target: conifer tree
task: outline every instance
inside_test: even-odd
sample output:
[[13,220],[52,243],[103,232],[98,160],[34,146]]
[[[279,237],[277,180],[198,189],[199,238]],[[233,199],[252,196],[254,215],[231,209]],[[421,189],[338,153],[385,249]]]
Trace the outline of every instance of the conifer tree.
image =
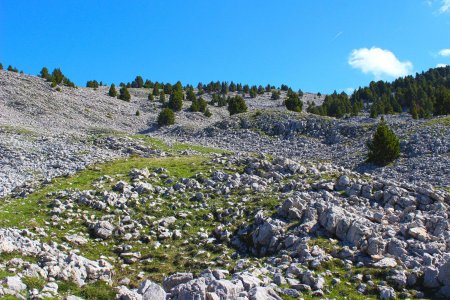
[[287,94],[289,94],[287,99],[285,101],[285,105],[288,110],[297,112],[301,112],[303,104],[299,97],[296,93],[291,93],[293,92],[289,93]]
[[131,96],[127,88],[128,87],[123,87],[120,89],[120,93],[118,98],[124,101],[130,102]]
[[177,88],[172,93],[169,99],[168,106],[171,109],[176,112],[181,110],[183,106],[183,100],[184,96],[182,91]]
[[166,97],[164,91],[161,91],[160,95],[159,93],[159,99],[162,104],[165,104],[166,100]]
[[164,126],[171,125],[175,123],[175,115],[173,111],[171,109],[167,108],[163,108],[159,115],[158,114],[158,119],[157,121],[159,126]]
[[40,77],[46,79],[49,77],[49,72],[47,68],[45,67],[43,67],[40,72]]
[[114,97],[118,96],[117,95],[117,92],[115,86],[115,85],[113,82],[110,87],[109,92],[108,91],[109,96]]
[[372,140],[367,143],[367,146],[369,150],[368,155],[368,161],[378,165],[382,166],[386,165],[394,160],[400,156],[400,144],[399,140],[393,131],[389,127],[382,117],[381,120],[374,135]]
[[239,96],[235,96],[235,97],[230,98],[228,102],[228,110],[230,114],[231,115],[232,115],[245,112],[247,111],[247,106],[243,98]]

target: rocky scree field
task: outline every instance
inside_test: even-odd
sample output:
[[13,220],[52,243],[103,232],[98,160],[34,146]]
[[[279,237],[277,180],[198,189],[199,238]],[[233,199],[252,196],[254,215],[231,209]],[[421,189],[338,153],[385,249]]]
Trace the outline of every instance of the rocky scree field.
[[26,75],[0,71],[0,297],[6,299],[346,299],[450,298],[449,157],[449,117],[417,121],[405,115],[391,116],[385,119],[401,139],[402,156],[390,166],[379,168],[366,164],[364,143],[375,130],[377,122],[365,116],[339,120],[307,114],[287,113],[280,101],[269,100],[269,94],[246,100],[250,112],[229,117],[226,108],[211,107],[212,118],[188,111],[188,101],[173,126],[159,128],[154,125],[161,103],[148,101],[145,89],[131,90],[131,103],[108,97],[106,86],[96,90],[83,88],[54,90],[42,79]]

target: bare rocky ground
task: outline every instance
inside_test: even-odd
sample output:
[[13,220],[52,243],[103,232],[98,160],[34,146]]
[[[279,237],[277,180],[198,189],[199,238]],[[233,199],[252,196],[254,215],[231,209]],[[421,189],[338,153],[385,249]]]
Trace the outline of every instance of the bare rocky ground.
[[[250,111],[230,118],[225,108],[211,107],[212,118],[188,111],[189,103],[177,115],[177,125],[159,129],[154,124],[162,104],[146,100],[149,90],[131,89],[132,99],[130,103],[107,96],[108,87],[71,89],[64,87],[57,91],[39,77],[0,71],[0,247],[0,298],[17,299],[343,299],[450,298],[449,158],[449,117],[415,121],[404,115],[387,117],[387,121],[401,139],[402,157],[390,166],[378,168],[365,163],[365,143],[374,131],[377,121],[363,116],[342,120],[286,112],[281,100],[273,101],[268,93],[247,101]],[[303,100],[323,101],[323,97],[308,93]]]

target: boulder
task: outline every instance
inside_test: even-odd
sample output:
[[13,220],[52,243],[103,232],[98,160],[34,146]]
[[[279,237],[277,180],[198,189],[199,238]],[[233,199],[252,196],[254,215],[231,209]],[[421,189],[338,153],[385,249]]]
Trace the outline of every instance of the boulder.
[[191,273],[177,273],[167,277],[163,280],[163,286],[164,290],[168,292],[174,287],[180,284],[182,284],[188,282],[193,279],[193,274]]
[[110,222],[106,221],[99,221],[94,225],[93,230],[94,236],[103,239],[107,239],[111,237],[113,233],[114,227]]
[[141,283],[140,287],[138,289],[138,294],[142,295],[142,300],[166,300],[166,293],[163,288],[159,285],[149,280],[145,280],[145,281]]

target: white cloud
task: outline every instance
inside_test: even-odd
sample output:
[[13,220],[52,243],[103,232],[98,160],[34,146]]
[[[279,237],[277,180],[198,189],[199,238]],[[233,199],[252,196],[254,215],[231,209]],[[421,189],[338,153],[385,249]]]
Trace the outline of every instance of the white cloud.
[[450,49],[444,49],[440,50],[438,54],[441,56],[445,57],[449,57],[450,55]]
[[437,63],[436,68],[444,67],[447,67],[449,65],[445,64],[438,64]]
[[450,0],[442,0],[441,3],[439,10],[440,13],[445,13],[449,11],[450,9]]
[[353,50],[349,57],[348,62],[353,68],[361,70],[364,74],[373,74],[377,80],[387,76],[390,77],[399,77],[411,74],[413,67],[412,63],[408,61],[401,62],[391,51],[379,48],[374,47],[370,48],[362,48]]

